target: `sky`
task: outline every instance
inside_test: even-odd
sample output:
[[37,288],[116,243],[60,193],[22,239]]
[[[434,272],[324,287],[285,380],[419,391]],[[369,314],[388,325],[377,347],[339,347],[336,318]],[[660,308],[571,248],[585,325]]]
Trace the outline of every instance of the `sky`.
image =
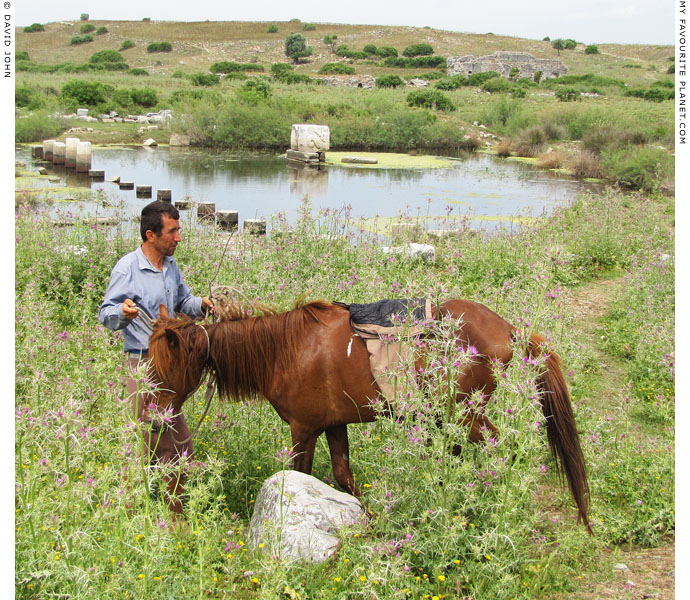
[[74,21],[87,12],[92,20],[140,20],[146,16],[154,20],[179,21],[287,21],[296,17],[304,22],[356,24],[423,26],[466,33],[490,33],[542,40],[546,36],[552,38],[570,38],[585,44],[607,43],[669,45],[674,43],[674,0],[526,0],[522,2],[511,0],[478,1],[474,0],[424,0],[415,2],[382,0],[348,0],[338,3],[321,0],[300,0],[293,3],[282,0],[254,0],[247,2],[220,0],[198,0],[193,3],[176,0],[122,0],[96,3],[85,0],[16,0],[15,17],[17,26],[26,26],[36,22]]

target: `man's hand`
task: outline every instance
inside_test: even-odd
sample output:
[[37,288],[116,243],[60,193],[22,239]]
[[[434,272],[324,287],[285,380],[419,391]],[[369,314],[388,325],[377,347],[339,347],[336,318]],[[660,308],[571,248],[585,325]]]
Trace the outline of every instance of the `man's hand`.
[[209,297],[205,296],[206,297],[202,297],[202,307],[208,315],[209,314],[213,314],[214,312],[214,305],[212,301]]
[[139,315],[139,311],[136,307],[135,303],[130,299],[125,299],[122,306],[122,311],[124,316],[129,320],[133,320]]

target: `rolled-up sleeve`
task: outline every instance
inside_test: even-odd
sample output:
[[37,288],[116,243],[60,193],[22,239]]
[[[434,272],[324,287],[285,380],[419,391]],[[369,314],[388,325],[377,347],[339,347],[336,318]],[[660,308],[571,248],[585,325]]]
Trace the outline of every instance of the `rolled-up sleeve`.
[[112,273],[104,300],[99,310],[98,317],[99,321],[106,327],[112,330],[119,330],[128,326],[132,322],[124,316],[122,309],[123,301],[131,296],[130,287],[132,274],[115,269]]

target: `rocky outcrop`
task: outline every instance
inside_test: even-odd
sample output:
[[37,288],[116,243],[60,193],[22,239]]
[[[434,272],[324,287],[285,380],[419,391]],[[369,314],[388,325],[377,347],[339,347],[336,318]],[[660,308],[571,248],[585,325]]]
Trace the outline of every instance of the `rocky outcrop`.
[[339,76],[336,75],[327,77],[323,78],[323,80],[326,85],[339,87],[362,88],[375,88],[375,77],[368,75],[350,75],[352,76],[343,75]]
[[467,76],[477,73],[495,71],[505,77],[509,77],[512,69],[517,67],[518,71],[517,78],[526,77],[532,79],[537,71],[542,72],[542,79],[557,77],[567,74],[567,68],[559,59],[538,59],[528,53],[499,51],[490,55],[479,57],[471,55],[447,58],[447,72],[449,76],[460,74]]

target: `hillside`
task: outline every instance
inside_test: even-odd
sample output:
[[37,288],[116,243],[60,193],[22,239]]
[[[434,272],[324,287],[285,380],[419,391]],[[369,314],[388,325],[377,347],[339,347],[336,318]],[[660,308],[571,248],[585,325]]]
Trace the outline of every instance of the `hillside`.
[[[400,53],[408,44],[430,43],[437,54],[442,56],[485,55],[499,50],[528,52],[538,58],[561,58],[572,74],[595,73],[624,80],[632,85],[649,84],[667,70],[673,51],[673,46],[658,46],[599,44],[600,55],[586,55],[582,43],[574,51],[561,51],[560,56],[548,41],[523,39],[514,37],[446,31],[423,27],[401,27],[370,25],[348,25],[315,23],[315,30],[304,30],[304,22],[199,22],[185,23],[161,21],[88,21],[97,28],[106,26],[108,33],[94,36],[94,42],[70,46],[71,37],[80,34],[81,20],[43,24],[44,32],[25,33],[21,27],[17,29],[17,51],[28,51],[33,61],[46,64],[61,62],[83,63],[95,52],[108,49],[119,49],[125,40],[131,40],[136,45],[122,53],[132,68],[144,68],[152,74],[170,75],[177,71],[189,72],[207,70],[214,62],[224,60],[269,65],[276,62],[288,62],[284,52],[285,37],[292,32],[302,33],[315,53],[296,69],[305,74],[311,74],[328,62],[348,60],[336,57],[323,41],[324,36],[337,36],[337,43],[359,50],[366,44],[396,47]],[[379,75],[400,70],[382,67],[370,61],[357,61],[357,74]],[[150,54],[145,50],[148,43],[166,41],[172,44],[173,52]],[[268,25],[276,25],[278,32],[268,33]]]

